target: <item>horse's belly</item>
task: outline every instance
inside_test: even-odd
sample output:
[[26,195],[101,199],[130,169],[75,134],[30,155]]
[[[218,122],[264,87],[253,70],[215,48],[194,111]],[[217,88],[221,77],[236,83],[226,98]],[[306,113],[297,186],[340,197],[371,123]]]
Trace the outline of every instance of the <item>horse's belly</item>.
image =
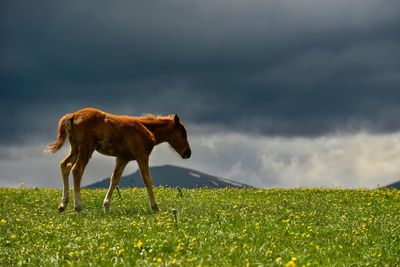
[[96,150],[100,153],[104,155],[111,156],[129,158],[131,158],[130,153],[124,148],[120,146],[116,145],[112,144],[114,143],[102,142],[100,142],[96,144]]
[[109,156],[118,156],[116,152],[115,154],[115,151],[111,149],[102,149],[96,148],[97,151],[101,154]]
[[96,145],[96,150],[100,153],[109,156],[117,156],[118,154],[115,147],[110,143],[106,142],[98,142]]

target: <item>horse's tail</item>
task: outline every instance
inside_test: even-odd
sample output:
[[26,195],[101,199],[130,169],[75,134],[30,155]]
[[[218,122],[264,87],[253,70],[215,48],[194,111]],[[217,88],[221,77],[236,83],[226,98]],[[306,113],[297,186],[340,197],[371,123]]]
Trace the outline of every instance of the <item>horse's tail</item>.
[[46,149],[45,152],[50,153],[54,153],[58,151],[63,145],[66,139],[70,132],[71,126],[72,120],[73,122],[73,118],[69,113],[61,118],[58,124],[58,133],[57,140],[53,143],[49,144]]

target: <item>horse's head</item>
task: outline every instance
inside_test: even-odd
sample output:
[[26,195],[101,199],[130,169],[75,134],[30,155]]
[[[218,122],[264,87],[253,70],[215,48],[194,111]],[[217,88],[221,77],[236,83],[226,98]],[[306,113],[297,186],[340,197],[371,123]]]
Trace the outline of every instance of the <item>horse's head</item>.
[[187,139],[187,133],[185,127],[181,121],[178,115],[174,115],[173,118],[174,125],[169,139],[168,142],[173,149],[184,159],[186,159],[190,158],[191,154],[191,150]]

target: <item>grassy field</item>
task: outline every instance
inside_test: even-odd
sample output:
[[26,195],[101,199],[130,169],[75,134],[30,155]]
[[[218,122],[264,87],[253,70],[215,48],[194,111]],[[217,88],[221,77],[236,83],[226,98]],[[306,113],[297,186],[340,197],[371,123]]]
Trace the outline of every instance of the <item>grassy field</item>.
[[0,189],[0,266],[32,265],[43,266],[71,265],[76,266],[107,266],[111,265],[142,266],[174,265],[196,266],[400,266],[400,190],[347,190],[301,189],[286,190],[278,189],[265,190],[251,189],[201,189],[183,190],[160,188],[154,189],[162,212],[154,213],[148,207],[145,189],[121,189],[121,198],[116,192],[111,212],[104,215],[102,208],[102,201],[106,190],[82,190],[83,212],[79,214],[74,211],[71,202],[66,213],[58,214],[57,207],[61,190],[39,189]]

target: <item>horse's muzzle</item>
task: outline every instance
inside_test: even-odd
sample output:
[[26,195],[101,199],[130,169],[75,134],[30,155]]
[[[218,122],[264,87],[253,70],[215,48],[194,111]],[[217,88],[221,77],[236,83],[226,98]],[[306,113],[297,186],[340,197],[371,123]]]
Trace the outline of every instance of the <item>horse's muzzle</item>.
[[190,158],[191,154],[191,149],[190,148],[186,150],[185,151],[182,156],[183,159],[187,159]]

